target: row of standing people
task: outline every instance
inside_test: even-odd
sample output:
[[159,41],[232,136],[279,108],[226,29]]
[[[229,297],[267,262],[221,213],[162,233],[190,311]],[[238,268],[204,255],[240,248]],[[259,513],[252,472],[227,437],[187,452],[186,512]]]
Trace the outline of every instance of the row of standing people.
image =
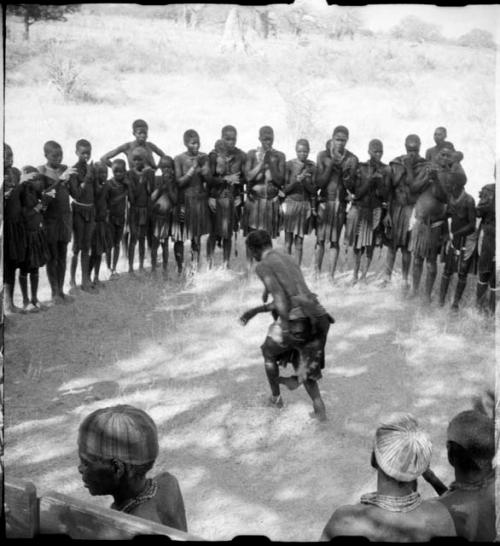
[[[38,268],[45,264],[55,304],[72,300],[63,290],[67,244],[73,239],[70,285],[76,288],[76,270],[80,259],[83,291],[96,291],[102,254],[106,256],[111,278],[115,278],[121,242],[125,237],[130,273],[134,271],[135,247],[139,245],[139,271],[144,267],[146,239],[150,246],[152,271],[156,270],[160,246],[164,273],[168,263],[168,238],[172,239],[179,273],[183,269],[185,241],[190,241],[193,263],[199,263],[201,236],[207,235],[207,259],[211,265],[217,241],[223,248],[223,263],[229,264],[233,236],[242,228],[244,234],[263,228],[275,239],[283,230],[288,253],[294,245],[297,259],[301,264],[304,236],[316,231],[315,270],[321,271],[326,246],[331,247],[331,279],[335,275],[342,233],[345,246],[353,247],[355,283],[358,279],[362,256],[366,255],[360,278],[366,279],[375,246],[387,245],[386,282],[390,281],[397,251],[401,250],[403,281],[409,289],[408,276],[413,254],[413,295],[417,295],[424,261],[427,261],[426,297],[430,299],[437,271],[437,258],[441,253],[445,266],[440,291],[440,304],[444,304],[450,277],[457,270],[459,279],[453,305],[457,309],[475,253],[476,215],[473,198],[464,192],[466,177],[459,163],[463,157],[446,139],[446,129],[438,128],[435,133],[436,146],[427,150],[425,159],[419,155],[420,138],[410,134],[405,141],[406,153],[387,164],[382,163],[383,143],[376,139],[369,142],[369,161],[362,162],[345,147],[350,134],[346,127],[337,127],[315,163],[309,159],[309,142],[303,138],[296,143],[296,158],[287,162],[284,154],[273,148],[274,133],[271,127],[262,127],[259,132],[260,146],[246,154],[236,146],[237,130],[225,125],[212,153],[201,153],[199,135],[192,129],[183,134],[186,151],[173,159],[148,140],[148,125],[141,119],[133,123],[134,140],[108,152],[95,164],[90,163],[92,147],[86,139],[76,143],[77,164],[68,169],[62,162],[62,147],[52,140],[43,146],[47,164],[37,169],[27,167],[22,174],[12,166],[12,150],[5,146],[6,230],[6,311],[15,310],[12,298],[16,267],[20,267],[20,282],[24,305],[29,311],[42,308],[37,298]],[[495,284],[494,265],[494,184],[485,186],[476,213],[482,217],[479,274],[477,297],[479,302],[490,285],[490,308],[494,305]],[[28,274],[32,291],[31,300],[26,293]],[[129,170],[123,159],[112,159],[123,152],[127,157]],[[107,182],[108,167],[112,167],[112,178]],[[157,166],[153,154],[160,156]]]

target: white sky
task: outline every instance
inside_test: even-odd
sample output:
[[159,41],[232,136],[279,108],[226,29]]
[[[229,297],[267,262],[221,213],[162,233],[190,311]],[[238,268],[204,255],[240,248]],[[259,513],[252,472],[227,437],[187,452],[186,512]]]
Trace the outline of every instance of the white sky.
[[[405,17],[409,15],[414,15],[429,23],[435,24],[441,27],[443,35],[450,38],[456,38],[475,28],[486,30],[490,32],[495,36],[498,44],[500,36],[500,5],[470,5],[463,7],[439,7],[434,5],[420,4],[384,4],[370,4],[361,7],[356,6],[363,16],[364,26],[374,31],[386,30],[396,25]],[[328,9],[327,0],[296,0],[296,4],[309,7],[314,11]]]

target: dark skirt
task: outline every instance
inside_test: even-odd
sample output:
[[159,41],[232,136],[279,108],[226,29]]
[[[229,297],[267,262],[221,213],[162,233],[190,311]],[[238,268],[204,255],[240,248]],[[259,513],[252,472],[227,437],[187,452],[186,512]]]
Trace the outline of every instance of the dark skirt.
[[124,231],[124,223],[120,224],[110,223],[109,226],[111,234],[112,245],[114,246],[118,246],[121,242],[123,237]]
[[392,224],[391,235],[391,245],[394,249],[401,247],[409,250],[410,242],[410,221],[413,211],[414,205],[395,205],[391,215]]
[[341,233],[345,218],[345,208],[337,201],[328,201],[319,203],[318,208],[316,234],[318,241],[328,241],[331,243],[338,243],[340,238]]
[[373,246],[375,244],[374,237],[374,233],[380,224],[381,218],[381,208],[369,209],[364,209],[357,206],[352,206],[347,215],[346,221],[345,240],[349,246],[352,246],[356,249],[360,249]]
[[130,206],[128,219],[130,235],[137,238],[144,237],[146,236],[148,221],[149,220],[148,209],[147,207],[142,207]]
[[153,212],[151,215],[151,235],[159,240],[167,240],[171,233],[172,216],[172,212],[168,210],[167,214],[157,214]]
[[23,221],[13,222],[7,221],[4,225],[4,243],[5,261],[15,264],[20,264],[25,261],[27,248],[27,235]]
[[72,216],[70,212],[58,218],[47,218],[44,223],[44,228],[47,241],[49,244],[57,242],[69,243],[72,235]]
[[410,233],[410,242],[409,249],[413,254],[414,257],[418,257],[422,259],[434,259],[439,255],[444,239],[446,233],[445,229],[446,225],[444,221],[438,221],[432,224],[429,224],[417,219],[414,224]]
[[495,226],[488,225],[483,227],[479,232],[478,249],[479,256],[478,261],[478,274],[495,273]]
[[283,229],[285,233],[291,233],[296,236],[303,237],[310,233],[311,223],[311,206],[309,201],[297,201],[293,199],[285,199],[283,206],[284,211],[283,216]]
[[281,325],[278,321],[271,324],[266,338],[261,348],[264,358],[284,367],[291,363],[300,384],[307,380],[319,380],[323,376],[321,371],[325,365],[325,347],[330,324],[328,314],[318,317],[314,333],[309,319],[303,319],[291,320],[289,324],[290,342],[284,343]]
[[109,251],[112,246],[114,242],[113,237],[113,232],[111,226],[104,220],[100,220],[95,223],[95,227],[94,232],[92,238],[92,243],[91,247],[93,255],[99,256]]
[[210,232],[210,222],[207,196],[203,194],[191,196],[185,195],[184,229],[182,230],[183,240],[189,240],[198,238]]
[[234,204],[234,199],[229,197],[225,198],[216,198],[216,207],[215,216],[212,212],[213,231],[214,235],[223,239],[231,239],[237,223],[236,212]]
[[280,220],[280,205],[278,197],[271,199],[254,198],[253,200],[248,199],[245,204],[244,213],[243,231],[245,236],[253,230],[261,229],[266,231],[270,234],[271,238],[276,238],[279,236]]
[[27,231],[27,243],[25,264],[28,269],[32,269],[41,267],[45,265],[49,259],[50,255],[47,243],[46,234],[41,228],[35,231]]
[[92,239],[96,224],[95,219],[95,210],[92,206],[87,209],[75,208],[73,211],[73,248],[75,252],[80,250],[87,251],[91,249]]

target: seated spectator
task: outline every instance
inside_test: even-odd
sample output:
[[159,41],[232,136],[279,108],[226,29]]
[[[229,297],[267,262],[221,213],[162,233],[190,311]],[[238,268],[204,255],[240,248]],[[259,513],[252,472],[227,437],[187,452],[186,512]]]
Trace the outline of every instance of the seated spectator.
[[359,504],[342,506],[335,511],[324,529],[321,540],[329,540],[337,536],[362,536],[372,541],[393,542],[420,542],[427,541],[434,537],[456,536],[452,518],[437,499],[423,500],[417,490],[417,479],[429,466],[432,448],[428,435],[420,429],[416,420],[411,415],[403,414],[378,427],[375,436],[371,464],[377,471],[377,491],[362,495]]
[[448,427],[447,438],[448,459],[455,471],[455,480],[438,500],[448,508],[455,524],[457,536],[465,538],[470,541],[493,541],[496,535],[495,524],[495,474],[492,464],[492,460],[495,454],[494,429],[494,421],[485,414],[475,410],[461,412],[452,419]]
[[78,443],[80,463],[78,468],[85,486],[91,495],[112,495],[114,499],[111,508],[169,526],[182,531],[187,531],[186,517],[183,500],[177,479],[168,472],[164,472],[151,479],[145,476],[151,470],[158,455],[159,446],[156,426],[152,419],[142,410],[128,405],[117,405],[96,410],[84,419],[80,426],[78,438]]

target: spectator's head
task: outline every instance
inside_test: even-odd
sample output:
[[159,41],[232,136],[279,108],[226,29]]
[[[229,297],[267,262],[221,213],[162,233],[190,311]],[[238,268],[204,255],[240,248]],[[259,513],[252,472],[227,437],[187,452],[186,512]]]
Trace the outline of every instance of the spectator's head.
[[12,149],[8,144],[4,143],[4,168],[10,168],[13,164],[13,153]]
[[263,252],[267,249],[272,247],[272,241],[271,237],[267,231],[261,229],[250,232],[246,239],[246,245],[252,257],[258,261],[261,261]]
[[490,183],[492,184],[487,184],[482,187],[479,193],[479,201],[478,205],[493,212],[495,209],[495,183]]
[[434,136],[434,140],[437,146],[444,142],[447,136],[447,131],[445,127],[438,127],[435,129]]
[[296,150],[297,158],[301,161],[303,162],[307,160],[310,150],[310,145],[308,140],[306,139],[299,139],[296,143]]
[[335,127],[332,134],[332,141],[331,145],[337,153],[343,154],[349,137],[349,130],[344,126],[340,125]]
[[268,126],[264,126],[259,129],[259,141],[261,142],[263,150],[268,150],[272,147],[274,140],[274,131],[272,127]]
[[141,171],[146,165],[147,156],[147,152],[145,148],[141,147],[138,147],[133,150],[132,157],[132,164],[136,170]]
[[143,119],[138,119],[133,122],[132,127],[134,136],[139,144],[143,145],[146,141],[148,137],[148,125]]
[[492,470],[492,460],[495,454],[494,421],[486,415],[476,410],[468,410],[458,414],[449,423],[447,434],[447,440],[448,460],[454,468],[464,474],[471,474]]
[[126,173],[126,164],[124,160],[122,159],[114,159],[112,162],[111,167],[115,180],[120,181],[124,180]]
[[419,136],[415,134],[411,134],[406,137],[405,142],[405,146],[407,154],[415,157],[419,155],[421,145],[421,141]]
[[200,138],[198,132],[193,129],[189,129],[183,133],[183,141],[189,153],[194,155],[198,154],[200,146]]
[[161,157],[158,163],[158,168],[161,170],[162,174],[169,175],[174,172],[174,165],[172,159],[169,157],[164,156],[162,157]]
[[75,149],[75,153],[77,156],[79,161],[87,163],[90,159],[92,151],[92,147],[90,142],[85,139],[80,139],[76,142]]
[[98,180],[98,181],[102,183],[106,181],[108,176],[108,168],[107,166],[104,162],[98,161],[94,164],[95,173],[96,173]]
[[452,165],[453,161],[454,153],[452,147],[448,145],[444,145],[437,154],[436,159],[437,163],[442,167],[448,167]]
[[371,159],[380,162],[383,155],[383,144],[381,140],[377,139],[372,139],[369,143],[368,153]]
[[221,133],[221,137],[225,143],[226,149],[230,152],[234,150],[236,145],[237,139],[237,131],[235,127],[230,125],[227,125],[222,128]]
[[79,428],[78,443],[80,462],[78,468],[85,486],[89,489],[90,495],[103,495],[112,494],[128,483],[143,479],[146,474],[152,467],[158,455],[159,448],[156,425],[148,414],[137,408],[127,405],[117,405],[96,410],[84,419]]
[[48,166],[55,169],[61,165],[63,154],[62,148],[60,144],[54,141],[46,141],[43,148],[45,157],[46,157]]
[[415,418],[409,414],[404,414],[389,420],[378,427],[375,434],[372,458],[372,465],[388,477],[398,482],[413,482],[429,467],[432,451],[432,445],[428,436],[419,426]]

